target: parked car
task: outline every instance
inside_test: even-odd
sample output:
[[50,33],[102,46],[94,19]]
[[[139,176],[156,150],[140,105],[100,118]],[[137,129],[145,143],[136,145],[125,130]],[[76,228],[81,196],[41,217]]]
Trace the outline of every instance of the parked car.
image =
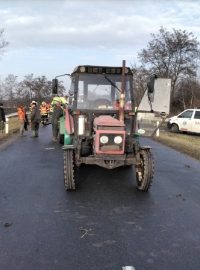
[[189,109],[185,110],[176,116],[170,117],[167,125],[169,129],[173,132],[186,132],[199,133],[200,135],[200,109]]

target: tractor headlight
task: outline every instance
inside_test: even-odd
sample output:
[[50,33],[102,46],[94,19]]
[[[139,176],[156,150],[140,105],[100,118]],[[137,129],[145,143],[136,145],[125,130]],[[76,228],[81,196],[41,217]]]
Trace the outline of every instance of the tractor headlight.
[[121,136],[118,136],[114,137],[114,142],[117,144],[121,144],[122,142],[122,137]]
[[109,139],[108,136],[104,136],[106,135],[100,137],[100,142],[103,144],[109,143],[108,142]]

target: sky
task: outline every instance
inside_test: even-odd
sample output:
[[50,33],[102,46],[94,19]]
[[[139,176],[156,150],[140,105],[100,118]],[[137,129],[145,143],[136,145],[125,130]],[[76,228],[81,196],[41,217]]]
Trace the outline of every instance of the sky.
[[192,33],[200,41],[200,0],[158,0],[76,0],[0,0],[0,28],[5,30],[4,37],[9,43],[9,45],[0,57],[0,79],[5,78],[9,74],[13,74],[21,79],[26,75],[33,73],[35,77],[44,75],[50,80],[57,75],[65,73],[71,73],[76,65],[98,65],[121,66],[122,60],[126,60],[126,66],[137,64],[138,60],[137,56],[140,51],[148,46],[148,42],[152,39],[151,33],[158,34],[160,28],[163,27],[170,31],[173,29],[185,30]]

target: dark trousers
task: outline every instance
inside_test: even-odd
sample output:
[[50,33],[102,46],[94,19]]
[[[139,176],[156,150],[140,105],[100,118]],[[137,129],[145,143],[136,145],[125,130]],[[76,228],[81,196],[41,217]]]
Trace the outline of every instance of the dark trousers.
[[59,129],[59,123],[55,121],[56,122],[52,122],[52,129],[53,137],[56,138],[58,137]]
[[38,137],[39,123],[37,122],[32,122],[31,124],[31,128],[33,135],[33,136]]

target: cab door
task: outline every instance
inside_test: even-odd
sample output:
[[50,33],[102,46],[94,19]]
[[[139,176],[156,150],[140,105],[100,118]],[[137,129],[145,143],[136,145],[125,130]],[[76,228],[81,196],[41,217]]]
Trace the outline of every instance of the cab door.
[[193,116],[194,110],[187,110],[177,116],[177,121],[176,121],[179,127],[180,132],[181,131],[185,131],[192,132],[193,126],[192,128],[193,124],[192,120]]
[[200,133],[200,110],[196,110],[195,112],[194,110],[194,115],[191,121],[192,125],[191,127],[191,131],[196,133]]

